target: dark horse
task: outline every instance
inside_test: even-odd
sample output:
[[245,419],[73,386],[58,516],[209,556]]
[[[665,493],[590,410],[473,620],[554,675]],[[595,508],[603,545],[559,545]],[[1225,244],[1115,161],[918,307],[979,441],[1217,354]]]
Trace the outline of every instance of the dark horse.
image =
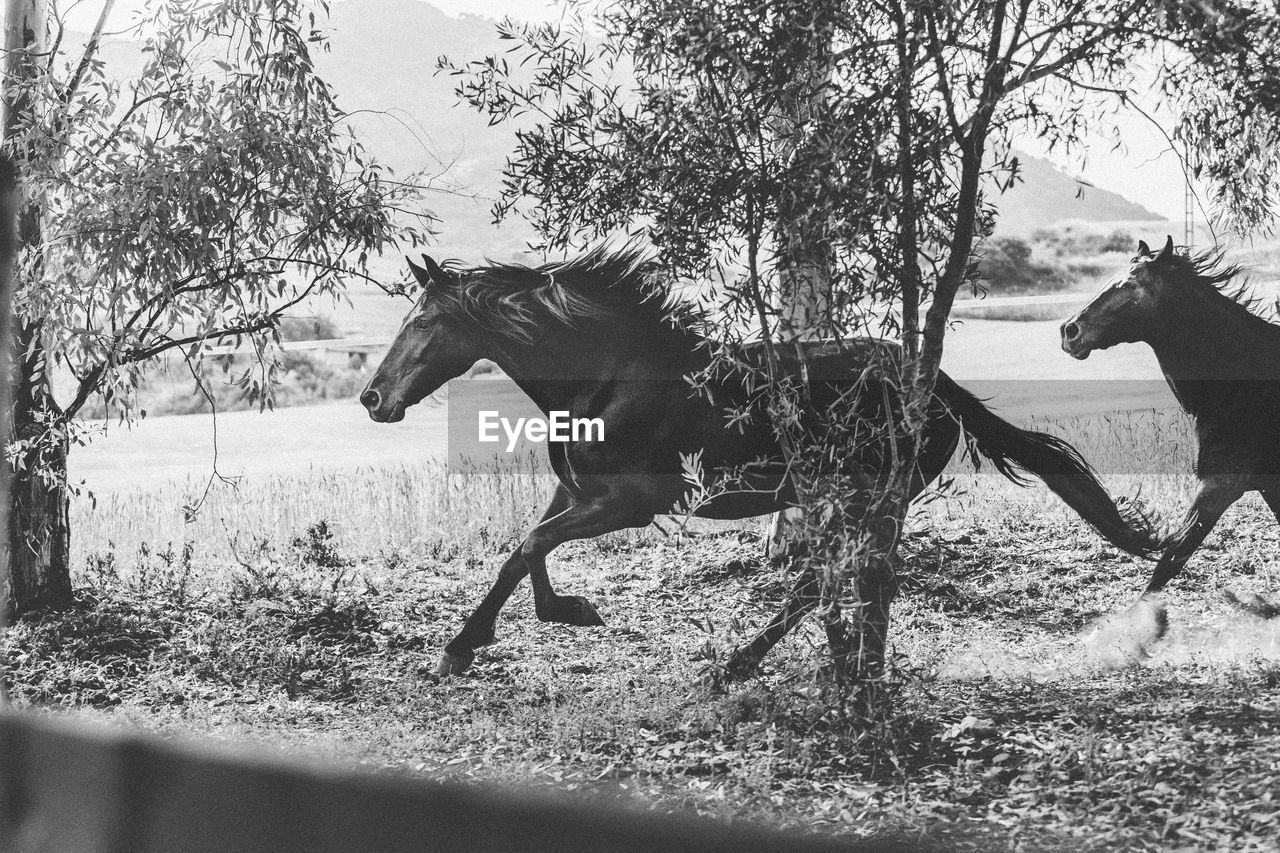
[[[1168,539],[1146,591],[1155,594],[1175,577],[1227,509],[1248,491],[1258,491],[1280,520],[1280,327],[1258,316],[1241,290],[1227,286],[1240,268],[1223,264],[1217,252],[1193,256],[1175,251],[1171,236],[1157,255],[1142,241],[1126,277],[1104,291],[1061,327],[1062,348],[1076,359],[1085,359],[1091,351],[1122,343],[1146,341],[1152,348],[1168,383],[1183,409],[1194,418],[1198,449],[1195,471],[1201,484],[1183,523]],[[1253,608],[1274,609],[1258,601]]]
[[[605,441],[548,444],[551,464],[560,483],[541,521],[503,565],[492,588],[444,652],[440,674],[460,673],[472,663],[477,649],[493,641],[497,613],[526,574],[531,577],[538,619],[580,626],[603,625],[595,608],[585,598],[555,594],[548,578],[545,557],[561,543],[651,523],[655,515],[669,513],[690,487],[681,476],[681,454],[701,452],[705,471],[744,468],[763,459],[778,461],[761,469],[749,488],[728,489],[696,509],[701,517],[733,519],[763,515],[793,504],[774,432],[764,417],[730,428],[723,409],[747,399],[741,378],[726,377],[710,385],[711,403],[684,379],[709,364],[708,341],[682,319],[668,288],[658,283],[657,270],[635,251],[598,251],[572,261],[535,268],[511,265],[443,269],[424,255],[424,268],[409,262],[423,293],[360,399],[374,421],[395,422],[412,406],[484,357],[495,361],[544,413],[567,411],[574,418],[601,418]],[[912,488],[913,498],[938,476],[956,448],[961,433],[1004,474],[1017,482],[1021,469],[1035,474],[1110,541],[1130,553],[1150,554],[1157,540],[1140,514],[1119,509],[1073,448],[1053,436],[1019,429],[1001,419],[945,375],[940,374]],[[875,351],[896,353],[889,344],[864,339],[846,342],[810,342],[791,349],[782,366],[793,375],[808,375],[814,405],[828,404],[857,382]],[[764,631],[730,659],[729,673],[744,676],[815,604],[816,580],[802,576],[785,605]],[[868,387],[859,398],[883,399],[881,387]]]

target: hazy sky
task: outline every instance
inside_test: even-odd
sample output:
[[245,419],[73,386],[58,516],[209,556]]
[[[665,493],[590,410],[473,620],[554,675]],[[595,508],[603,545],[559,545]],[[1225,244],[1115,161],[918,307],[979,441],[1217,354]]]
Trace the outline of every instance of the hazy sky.
[[[1106,189],[1118,192],[1127,198],[1171,219],[1180,239],[1183,215],[1184,193],[1182,173],[1177,160],[1158,131],[1136,114],[1122,121],[1125,149],[1114,152],[1107,141],[1100,139],[1087,146],[1087,162],[1065,161],[1061,157],[1047,155],[1033,139],[1018,141],[1017,146],[1032,154],[1047,156],[1068,172]],[[560,17],[564,7],[562,3],[531,0],[430,0],[431,4],[452,15],[467,13],[499,19],[506,15],[527,20],[542,20]],[[88,30],[93,26],[101,8],[101,0],[80,0],[67,17],[76,29]],[[145,0],[118,0],[111,20],[118,25],[126,23]]]
[[[1048,157],[1067,171],[1103,188],[1112,190],[1174,221],[1180,241],[1184,202],[1184,187],[1182,173],[1177,157],[1169,149],[1163,135],[1138,114],[1121,118],[1125,149],[1112,152],[1110,142],[1100,139],[1087,146],[1087,160],[1084,164],[1047,153],[1033,138],[1018,145],[1029,153]],[[565,6],[561,3],[535,2],[531,0],[431,0],[431,4],[450,14],[470,13],[499,19],[505,15],[532,20],[558,18]]]

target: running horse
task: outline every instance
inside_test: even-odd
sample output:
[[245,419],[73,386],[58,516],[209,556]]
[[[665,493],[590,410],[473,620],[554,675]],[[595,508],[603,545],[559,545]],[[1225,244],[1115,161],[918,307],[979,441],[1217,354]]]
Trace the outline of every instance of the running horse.
[[[704,471],[756,468],[749,486],[727,489],[697,507],[697,516],[730,520],[763,515],[794,505],[774,431],[763,416],[730,428],[723,411],[748,399],[741,375],[721,377],[697,394],[686,379],[710,364],[709,343],[641,252],[598,250],[570,261],[537,267],[497,264],[474,268],[442,267],[428,257],[410,267],[422,293],[360,398],[373,421],[396,422],[415,404],[482,358],[494,360],[544,414],[567,411],[572,418],[602,418],[605,440],[547,444],[558,486],[541,520],[499,570],[494,585],[443,652],[439,674],[459,674],[471,664],[478,649],[495,641],[495,618],[518,584],[529,575],[538,619],[578,626],[604,625],[595,607],[583,597],[558,594],[549,581],[546,558],[560,543],[650,524],[656,515],[671,513],[690,488],[681,475],[681,455],[701,452]],[[941,473],[962,436],[1010,480],[1025,481],[1020,472],[1033,472],[1111,543],[1132,554],[1150,554],[1158,541],[1145,518],[1131,507],[1117,506],[1076,451],[1058,438],[1009,425],[944,374],[939,375],[912,487],[913,498]],[[861,339],[840,342],[805,342],[781,358],[781,368],[794,377],[806,376],[813,406],[830,405],[859,381],[872,356],[897,353],[888,343]],[[729,675],[742,677],[816,605],[816,578],[803,572],[783,607],[762,632],[729,658]],[[882,446],[849,450],[863,468],[884,473]],[[883,386],[858,384],[858,404],[884,400]]]
[[[1062,349],[1076,359],[1085,359],[1093,351],[1125,343],[1146,342],[1152,347],[1163,373],[1179,404],[1194,419],[1197,444],[1196,474],[1200,485],[1182,524],[1167,538],[1144,595],[1153,596],[1178,574],[1227,509],[1247,492],[1258,491],[1280,521],[1280,327],[1259,316],[1244,289],[1230,285],[1241,269],[1223,263],[1220,253],[1211,251],[1194,256],[1175,250],[1172,236],[1157,255],[1142,241],[1125,277],[1103,290],[1095,299],[1061,326]],[[1239,603],[1262,616],[1278,615],[1276,608],[1256,597],[1252,604]],[[1163,605],[1156,638],[1163,632]]]

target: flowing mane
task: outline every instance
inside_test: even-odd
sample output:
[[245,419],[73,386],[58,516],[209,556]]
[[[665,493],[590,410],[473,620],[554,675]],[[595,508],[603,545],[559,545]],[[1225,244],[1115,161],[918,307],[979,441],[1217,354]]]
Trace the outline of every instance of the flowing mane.
[[684,335],[696,321],[695,309],[675,298],[671,285],[649,253],[633,243],[619,248],[597,247],[573,259],[534,267],[500,262],[471,268],[450,262],[445,267],[456,276],[456,285],[438,290],[435,297],[448,309],[461,313],[481,325],[514,340],[531,344],[535,330],[551,321],[586,332],[602,331],[643,335]]
[[1278,319],[1277,309],[1255,294],[1248,283],[1234,283],[1233,279],[1242,272],[1241,265],[1225,262],[1223,253],[1219,250],[1211,249],[1193,255],[1188,252],[1175,253],[1163,262],[1171,267],[1180,284],[1214,304],[1247,314],[1256,319],[1272,324]]

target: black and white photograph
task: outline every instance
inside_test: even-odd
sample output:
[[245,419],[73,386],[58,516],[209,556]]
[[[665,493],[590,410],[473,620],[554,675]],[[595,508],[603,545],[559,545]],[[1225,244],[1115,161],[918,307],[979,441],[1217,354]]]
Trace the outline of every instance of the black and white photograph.
[[830,851],[1276,851],[1280,839],[1280,3],[1263,0],[4,0],[0,212],[0,853],[742,853]]

